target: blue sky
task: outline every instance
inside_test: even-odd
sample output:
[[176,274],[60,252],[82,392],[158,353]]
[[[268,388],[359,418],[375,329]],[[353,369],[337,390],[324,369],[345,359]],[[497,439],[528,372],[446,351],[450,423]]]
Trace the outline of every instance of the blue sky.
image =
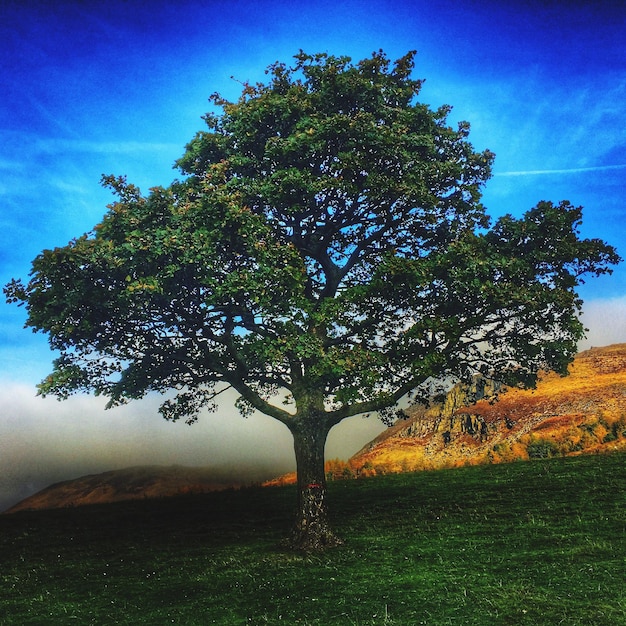
[[[449,121],[468,120],[472,125],[471,140],[477,149],[489,148],[496,153],[494,176],[485,189],[484,201],[492,215],[520,214],[542,200],[569,200],[584,207],[583,236],[607,239],[626,257],[624,190],[626,163],[626,10],[622,2],[414,0],[305,2],[231,0],[217,1],[17,1],[3,0],[0,11],[0,283],[28,274],[30,262],[42,249],[62,245],[99,223],[112,196],[98,185],[101,173],[124,174],[143,189],[169,183],[177,176],[172,166],[196,131],[202,129],[201,115],[209,110],[208,96],[216,91],[235,99],[243,81],[263,80],[265,67],[276,60],[287,61],[300,49],[363,58],[381,48],[394,60],[412,49],[418,50],[416,76],[426,80],[420,99],[434,107],[446,103],[454,107]],[[281,471],[293,464],[289,436],[279,426],[258,416],[245,423],[228,404],[195,427],[161,422],[151,401],[104,413],[100,402],[82,397],[63,404],[34,397],[34,386],[49,370],[52,356],[44,338],[23,330],[24,312],[0,303],[0,479],[0,507],[54,480],[145,462],[236,466],[246,459],[246,473]],[[582,289],[589,338],[585,345],[626,341],[626,265],[609,277],[589,281]],[[374,421],[358,420],[332,434],[329,456],[348,456],[381,429]]]

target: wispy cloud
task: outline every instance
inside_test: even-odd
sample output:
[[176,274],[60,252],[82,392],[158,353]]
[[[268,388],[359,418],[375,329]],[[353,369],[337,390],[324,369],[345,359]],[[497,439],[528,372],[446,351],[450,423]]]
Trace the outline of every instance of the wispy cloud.
[[618,164],[614,165],[597,166],[573,168],[556,169],[536,170],[506,171],[504,172],[494,172],[494,176],[507,177],[527,176],[565,174],[573,174],[589,172],[595,172],[615,170],[626,169],[626,164]]
[[34,149],[48,153],[81,153],[104,154],[130,154],[135,153],[156,152],[181,151],[180,145],[176,144],[149,142],[126,141],[112,142],[111,141],[103,142],[83,140],[63,139],[43,139],[36,142]]

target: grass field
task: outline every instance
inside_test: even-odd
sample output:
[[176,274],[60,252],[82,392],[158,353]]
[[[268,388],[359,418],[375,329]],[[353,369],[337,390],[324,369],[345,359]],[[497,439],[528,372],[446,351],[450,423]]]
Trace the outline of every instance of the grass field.
[[281,551],[278,545],[288,526],[295,495],[292,487],[251,489],[169,499],[0,516],[0,624],[83,624],[358,625],[535,624],[626,625],[626,455],[612,454],[426,472],[331,483],[330,498],[335,527],[346,540],[345,547],[310,557]]

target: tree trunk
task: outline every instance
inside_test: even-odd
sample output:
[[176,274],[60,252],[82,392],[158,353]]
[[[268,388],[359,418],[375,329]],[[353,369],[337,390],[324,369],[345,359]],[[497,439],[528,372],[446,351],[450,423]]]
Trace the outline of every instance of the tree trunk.
[[326,439],[329,431],[328,427],[319,420],[312,419],[302,421],[292,426],[291,431],[293,435],[297,469],[298,485],[298,506],[295,523],[292,533],[285,543],[290,548],[309,552],[318,551],[337,546],[343,543],[331,530],[327,514],[326,491],[326,480],[324,464],[324,451]]

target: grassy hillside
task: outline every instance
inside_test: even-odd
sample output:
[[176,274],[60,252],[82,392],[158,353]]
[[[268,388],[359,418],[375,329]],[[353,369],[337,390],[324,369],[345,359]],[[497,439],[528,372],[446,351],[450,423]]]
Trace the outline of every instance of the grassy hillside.
[[334,524],[346,541],[345,547],[317,556],[293,555],[276,548],[288,525],[295,494],[292,487],[255,489],[14,514],[0,517],[1,570],[0,624],[143,624],[226,625],[296,624],[341,625],[545,624],[626,625],[626,455],[617,453],[405,474],[331,483],[330,496]]

